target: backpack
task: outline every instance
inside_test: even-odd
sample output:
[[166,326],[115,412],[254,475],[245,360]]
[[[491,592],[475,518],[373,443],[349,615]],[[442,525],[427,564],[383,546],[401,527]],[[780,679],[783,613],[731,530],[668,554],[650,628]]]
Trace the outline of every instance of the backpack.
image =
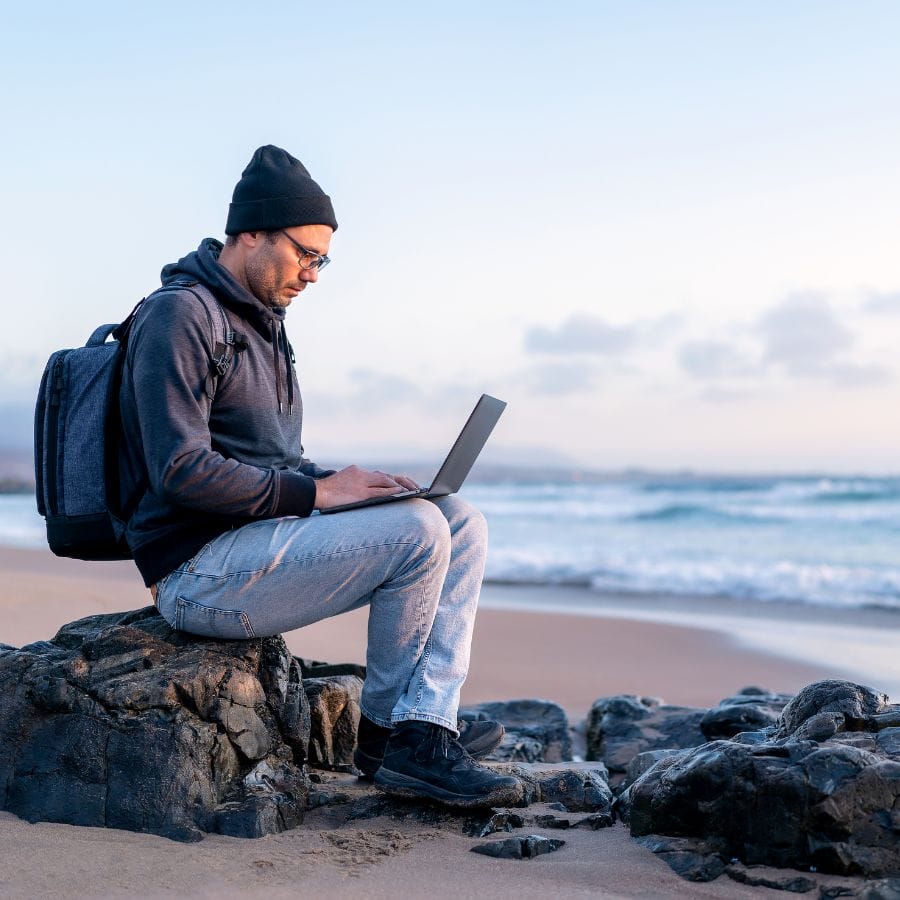
[[[86,560],[132,559],[132,555],[124,537],[125,527],[147,488],[146,480],[128,498],[120,497],[118,455],[121,437],[119,395],[128,336],[144,297],[121,324],[104,324],[94,330],[84,347],[55,351],[48,360],[41,380],[35,412],[34,450],[37,509],[46,520],[48,546],[56,555]],[[172,290],[188,290],[201,301],[213,325],[211,306],[218,308],[224,340],[214,340],[205,390],[212,399],[220,376],[226,373],[240,337],[230,330],[224,310],[209,290],[195,282],[170,284],[148,296]]]

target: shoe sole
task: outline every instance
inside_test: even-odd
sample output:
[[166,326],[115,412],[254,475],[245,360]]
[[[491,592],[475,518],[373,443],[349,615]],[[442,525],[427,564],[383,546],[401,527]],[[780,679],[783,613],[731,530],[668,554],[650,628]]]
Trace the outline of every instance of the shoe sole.
[[521,800],[520,785],[516,784],[497,788],[488,793],[470,794],[458,794],[421,780],[385,769],[383,764],[374,777],[374,784],[385,792],[394,796],[433,800],[448,806],[463,808],[475,808],[513,805]]
[[[473,745],[463,745],[468,753],[475,759],[479,759],[489,754],[501,744],[506,730],[501,724],[498,731],[492,736],[487,734],[477,743]],[[372,781],[381,764],[382,760],[365,753],[357,747],[354,756],[354,766],[360,772],[359,779],[366,781]]]

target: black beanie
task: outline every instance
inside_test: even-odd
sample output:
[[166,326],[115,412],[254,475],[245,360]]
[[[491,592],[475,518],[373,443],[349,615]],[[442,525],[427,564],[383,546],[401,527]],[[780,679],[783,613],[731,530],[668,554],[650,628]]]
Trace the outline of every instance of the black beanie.
[[228,236],[251,231],[273,231],[298,225],[321,224],[337,230],[337,224],[330,199],[312,178],[301,162],[285,151],[271,144],[256,150],[235,188],[229,210],[225,231]]

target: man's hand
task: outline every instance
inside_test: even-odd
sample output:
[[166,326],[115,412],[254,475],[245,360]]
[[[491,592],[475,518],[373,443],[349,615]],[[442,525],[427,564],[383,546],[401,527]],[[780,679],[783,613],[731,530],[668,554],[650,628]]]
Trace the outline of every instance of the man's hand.
[[352,465],[334,474],[316,481],[316,490],[315,509],[325,509],[378,496],[385,496],[402,492],[406,490],[415,490],[419,487],[413,480],[405,476],[393,476],[377,471],[371,471]]

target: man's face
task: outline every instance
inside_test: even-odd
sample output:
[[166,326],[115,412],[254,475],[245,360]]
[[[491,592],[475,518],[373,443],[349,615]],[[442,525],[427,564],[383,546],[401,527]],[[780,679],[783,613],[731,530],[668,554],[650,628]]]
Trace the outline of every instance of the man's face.
[[[286,307],[306,288],[307,284],[317,280],[319,271],[315,268],[302,268],[300,264],[301,251],[279,231],[270,236],[258,231],[245,259],[245,274],[248,287],[259,300],[269,307]],[[283,229],[302,248],[323,256],[327,255],[333,230],[327,225],[304,225]]]

